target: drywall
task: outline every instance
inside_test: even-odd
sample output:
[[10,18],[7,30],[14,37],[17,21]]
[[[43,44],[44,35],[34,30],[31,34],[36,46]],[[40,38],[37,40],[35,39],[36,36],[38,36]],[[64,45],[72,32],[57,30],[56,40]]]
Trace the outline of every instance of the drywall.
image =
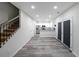
[[1,48],[0,49],[0,57],[9,57],[14,56],[17,52],[18,50],[19,52],[19,48],[20,49],[33,37],[35,32],[35,22],[22,11],[20,11],[20,27],[16,32],[14,35],[15,36],[11,36],[13,37]]
[[74,6],[67,11],[56,19],[56,24],[59,22],[63,22],[64,20],[68,20],[69,18],[73,21],[71,21],[72,25],[72,29],[70,30],[72,30],[71,37],[72,37],[71,42],[72,40],[71,48],[73,53],[77,56],[79,56],[79,2],[78,4]]
[[18,15],[19,11],[18,9],[11,4],[7,2],[0,2],[0,24],[4,23],[5,21],[10,20]]
[[40,37],[56,37],[56,32],[54,31],[40,31]]

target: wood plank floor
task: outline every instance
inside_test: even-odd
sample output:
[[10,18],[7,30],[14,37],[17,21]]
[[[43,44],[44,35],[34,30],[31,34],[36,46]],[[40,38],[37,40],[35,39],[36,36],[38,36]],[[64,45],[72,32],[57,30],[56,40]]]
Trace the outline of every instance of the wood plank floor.
[[[26,44],[19,52],[18,50],[18,53],[13,57],[75,57],[75,55],[71,52],[58,41],[54,38],[52,37],[40,37],[40,35],[36,35],[27,43]],[[44,31],[44,33],[45,33],[45,32]]]

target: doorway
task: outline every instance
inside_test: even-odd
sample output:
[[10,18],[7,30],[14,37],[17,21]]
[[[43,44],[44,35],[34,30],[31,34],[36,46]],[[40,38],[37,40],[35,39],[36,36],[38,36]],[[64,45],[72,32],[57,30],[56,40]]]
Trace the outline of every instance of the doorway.
[[58,38],[61,42],[61,34],[62,30],[60,29],[62,29],[61,22],[59,22],[58,25]]
[[63,24],[63,43],[66,44],[70,49],[70,20],[66,20],[68,21],[64,21]]

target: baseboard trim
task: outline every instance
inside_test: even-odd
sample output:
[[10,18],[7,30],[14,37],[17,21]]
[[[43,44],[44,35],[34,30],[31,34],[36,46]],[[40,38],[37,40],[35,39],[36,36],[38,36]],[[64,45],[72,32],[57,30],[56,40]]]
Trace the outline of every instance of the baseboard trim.
[[60,41],[62,40],[57,39],[61,44],[71,52],[73,51],[66,45],[62,42]]
[[24,45],[17,49],[10,57],[14,57],[17,52],[21,49],[22,49],[22,48],[25,44]]
[[79,57],[74,51],[71,52],[77,57]]
[[28,40],[28,41],[24,43],[21,47],[16,50],[10,57],[14,57],[18,51],[24,47],[24,45],[30,41],[32,37]]
[[79,57],[73,50],[70,49],[72,48],[68,48],[64,43],[57,39],[62,45],[63,43],[64,48],[65,47],[71,52],[76,56],[74,57]]

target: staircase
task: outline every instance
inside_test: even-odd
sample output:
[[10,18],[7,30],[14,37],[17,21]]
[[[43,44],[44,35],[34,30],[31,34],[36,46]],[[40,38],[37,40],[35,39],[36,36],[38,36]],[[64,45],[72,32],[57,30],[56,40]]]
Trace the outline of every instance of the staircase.
[[16,17],[11,20],[4,23],[0,25],[0,48],[12,37],[19,27],[19,16]]

